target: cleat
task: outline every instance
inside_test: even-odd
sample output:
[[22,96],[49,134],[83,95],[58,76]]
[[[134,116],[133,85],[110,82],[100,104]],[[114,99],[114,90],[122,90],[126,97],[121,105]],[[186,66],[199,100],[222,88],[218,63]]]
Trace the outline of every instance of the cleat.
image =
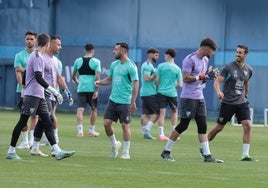
[[113,147],[112,145],[112,150],[110,154],[110,158],[116,158],[118,154],[118,150],[119,150],[121,146],[121,142],[120,141],[116,141],[116,143]]
[[244,155],[241,157],[241,161],[250,161],[248,162],[254,161],[258,161],[260,160],[255,160],[255,159],[248,155]]
[[18,146],[16,147],[19,149],[30,149],[30,148],[29,144],[25,142],[20,142],[22,143]]
[[124,153],[124,151],[120,158],[123,159],[130,159],[130,157],[129,153]]
[[159,140],[164,141],[166,141],[170,139],[164,135],[160,135],[159,138]]
[[60,150],[62,151],[58,154],[55,154],[56,161],[57,160],[61,160],[72,156],[75,152],[76,151],[68,151]]
[[78,132],[77,137],[80,138],[84,137],[84,134],[83,133],[79,133]]
[[216,159],[210,155],[206,155],[208,156],[204,156],[204,162],[218,163],[222,163],[225,161],[218,159]]
[[51,150],[51,156],[54,157],[55,157],[55,151],[53,150]]
[[164,160],[168,161],[175,162],[175,161],[172,156],[171,156],[169,151],[164,150],[161,154],[161,156]]
[[21,160],[21,158],[15,153],[7,153],[6,155],[6,159],[15,160]]
[[156,138],[152,136],[150,132],[148,131],[147,130],[144,134],[144,139],[150,139],[155,140]]
[[97,137],[101,134],[98,132],[90,132],[92,133],[88,133],[88,137]]
[[43,153],[39,150],[35,149],[31,149],[30,154],[33,156],[39,156],[44,157],[48,157],[48,155]]

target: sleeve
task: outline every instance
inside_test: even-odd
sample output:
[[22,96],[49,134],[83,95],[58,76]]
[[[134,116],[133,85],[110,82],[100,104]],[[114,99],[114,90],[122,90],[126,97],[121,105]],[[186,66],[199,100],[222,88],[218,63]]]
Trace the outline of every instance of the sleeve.
[[130,70],[129,70],[131,81],[139,80],[138,75],[137,67],[133,62],[131,67],[130,65]]
[[228,65],[226,65],[221,69],[220,73],[220,77],[221,76],[225,78],[227,77],[228,71]]

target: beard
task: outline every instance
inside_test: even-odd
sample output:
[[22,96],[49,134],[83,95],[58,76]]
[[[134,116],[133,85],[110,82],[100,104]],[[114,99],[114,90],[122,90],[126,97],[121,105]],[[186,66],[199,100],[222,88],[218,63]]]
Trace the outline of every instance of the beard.
[[116,60],[121,58],[121,55],[119,54],[117,55],[114,56],[114,57]]

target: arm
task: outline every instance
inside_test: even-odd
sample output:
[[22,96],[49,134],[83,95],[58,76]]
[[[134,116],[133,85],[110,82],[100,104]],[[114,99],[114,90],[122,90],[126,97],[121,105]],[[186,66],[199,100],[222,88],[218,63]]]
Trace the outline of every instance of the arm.
[[67,89],[67,85],[61,74],[58,72],[57,77],[57,82],[60,88],[64,90]]
[[57,82],[59,86],[65,93],[67,97],[69,102],[69,106],[72,106],[73,104],[73,100],[72,95],[69,89],[68,88],[68,87],[65,81],[60,73],[61,72],[58,72],[57,77]]
[[249,95],[248,94],[249,88],[249,82],[248,80],[245,84],[245,96]]
[[108,85],[112,83],[112,78],[109,76],[101,80],[97,80],[95,83],[95,87],[99,87],[99,85]]
[[134,81],[133,82],[133,86],[132,95],[130,107],[131,112],[133,112],[137,110],[136,103],[135,104],[138,93],[139,87],[139,82],[140,81],[136,80]]
[[197,81],[196,76],[191,76],[189,72],[183,72],[183,82],[187,83],[191,83]]
[[15,69],[15,72],[17,81],[21,88],[23,88],[22,79],[22,75],[25,70],[23,67],[19,66],[18,65]]
[[154,75],[144,75],[144,80],[147,81],[147,82],[152,80],[155,79],[156,76]]
[[180,80],[181,81],[177,81],[176,89],[178,89],[182,87],[182,81]]
[[77,78],[77,71],[73,71],[72,74],[72,79],[75,83],[77,86],[79,83],[79,82]]
[[222,76],[218,76],[214,82],[214,88],[218,98],[221,99],[223,99],[224,95],[220,88],[220,84],[224,81],[225,78]]
[[95,84],[95,91],[92,97],[94,99],[96,99],[98,96],[98,85],[97,87],[96,82],[100,80],[100,72],[95,72],[95,81],[96,79]]

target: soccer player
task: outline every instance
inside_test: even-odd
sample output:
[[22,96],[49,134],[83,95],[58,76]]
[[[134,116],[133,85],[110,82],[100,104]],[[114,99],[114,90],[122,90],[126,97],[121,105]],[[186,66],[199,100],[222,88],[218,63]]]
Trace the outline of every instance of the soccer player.
[[[88,137],[97,137],[101,134],[95,130],[95,125],[97,117],[98,90],[95,86],[95,81],[100,79],[101,65],[101,61],[94,57],[95,52],[95,48],[93,44],[85,44],[85,56],[76,59],[73,68],[72,78],[78,87],[77,88],[78,105],[77,108],[77,131],[78,129],[77,137],[84,137],[83,128],[83,114],[87,105],[89,105],[90,109],[90,121]],[[79,79],[77,77],[79,73]]]
[[206,106],[204,97],[203,93],[204,83],[205,82],[210,79],[214,79],[215,77],[214,71],[207,71],[208,69],[209,58],[215,53],[216,49],[216,44],[213,40],[209,38],[205,38],[200,42],[200,47],[197,51],[190,54],[184,58],[182,67],[183,77],[183,82],[182,90],[180,98],[181,106],[181,117],[180,122],[175,128],[172,132],[170,137],[168,140],[163,152],[161,154],[162,158],[168,161],[175,161],[170,154],[175,142],[180,135],[188,128],[190,121],[194,118],[196,122],[198,131],[198,137],[199,141],[202,146],[204,153],[204,162],[224,162],[213,157],[212,156],[209,148],[209,144],[206,132],[207,131],[206,112]]
[[[248,104],[247,96],[249,89],[249,80],[252,75],[252,69],[246,62],[246,58],[248,54],[248,47],[244,45],[238,45],[236,49],[235,55],[236,57],[235,61],[229,63],[224,66],[221,71],[219,77],[215,80],[214,84],[214,88],[218,97],[221,101],[219,113],[216,126],[208,133],[208,138],[211,142],[219,132],[222,131],[228,121],[230,120],[235,113],[239,123],[241,122],[243,130],[243,145],[242,156],[241,161],[256,161],[249,154],[251,134],[251,127],[250,110]],[[220,86],[224,82],[223,91]]]
[[178,106],[177,89],[181,88],[182,86],[182,73],[180,67],[175,64],[174,59],[176,55],[176,51],[173,49],[167,49],[165,53],[165,62],[159,64],[157,68],[156,78],[156,82],[158,90],[157,97],[159,105],[160,111],[158,122],[159,128],[159,140],[163,140],[164,141],[169,139],[165,136],[164,131],[164,122],[166,114],[166,107],[169,106],[171,110],[171,126],[172,130],[174,129],[177,123],[178,115]]
[[[73,102],[73,100],[72,95],[65,82],[61,75],[62,69],[62,64],[61,62],[55,55],[59,53],[62,48],[61,44],[61,40],[60,36],[55,35],[51,35],[53,36],[50,36],[50,46],[47,51],[45,57],[48,57],[45,59],[46,65],[44,77],[44,78],[48,83],[50,85],[57,89],[58,85],[60,85],[61,90],[63,90],[66,94],[69,101],[69,106],[72,106]],[[54,96],[46,91],[48,101],[49,111],[51,114],[53,125],[54,135],[57,143],[59,143],[58,128],[58,122],[57,118],[56,113],[57,102]],[[46,138],[43,141],[43,145],[46,145],[46,141],[48,145],[48,142]]]
[[112,62],[110,69],[109,75],[105,78],[101,80],[95,82],[96,88],[100,85],[105,85],[112,84],[112,90],[110,95],[109,100],[104,113],[104,126],[106,134],[109,138],[112,145],[112,150],[110,154],[110,158],[116,158],[118,154],[118,151],[121,146],[121,142],[116,139],[113,127],[112,126],[113,121],[116,122],[119,118],[123,132],[123,144],[124,148],[120,159],[130,159],[129,148],[130,150],[131,129],[130,131],[131,114],[129,113],[136,111],[136,100],[139,88],[138,73],[136,65],[129,59],[128,54],[129,47],[127,43],[121,42],[115,45],[113,52],[116,61]]
[[31,155],[43,155],[38,148],[38,144],[42,136],[43,131],[45,131],[48,141],[49,139],[50,144],[55,152],[55,159],[60,160],[71,156],[76,152],[72,151],[67,151],[61,150],[58,144],[56,143],[52,127],[52,123],[49,116],[48,109],[44,93],[44,89],[46,89],[52,93],[57,99],[60,104],[64,101],[60,93],[46,82],[43,77],[45,67],[45,63],[43,57],[50,43],[50,37],[46,34],[41,34],[37,37],[38,45],[38,49],[30,54],[26,71],[26,76],[24,96],[21,112],[20,118],[13,130],[11,141],[6,157],[7,159],[18,160],[22,159],[16,154],[15,147],[19,137],[21,131],[31,115],[38,115],[41,120],[35,127],[34,135],[35,139],[31,151]]
[[[150,130],[153,125],[157,120],[159,116],[159,108],[157,100],[157,94],[155,80],[156,74],[156,70],[153,65],[158,59],[159,57],[159,52],[158,50],[154,48],[150,48],[147,52],[148,57],[146,61],[142,64],[141,69],[141,83],[140,94],[142,102],[142,111],[141,118],[142,132],[144,135],[144,139],[157,139],[151,135]],[[150,118],[149,120],[148,122],[148,118]]]
[[[35,50],[35,46],[37,37],[37,34],[33,31],[27,31],[25,34],[25,40],[26,48],[15,55],[14,65],[16,76],[17,82],[18,82],[16,90],[18,98],[18,101],[17,108],[20,109],[23,102],[22,94],[24,86],[22,82],[22,75],[24,72],[26,68],[28,59],[30,54]],[[21,133],[22,133],[22,142],[16,147],[19,149],[28,149],[32,146],[34,138],[34,129],[38,120],[38,116],[31,116],[30,131],[30,136],[28,139],[28,128],[27,123],[24,127]]]

